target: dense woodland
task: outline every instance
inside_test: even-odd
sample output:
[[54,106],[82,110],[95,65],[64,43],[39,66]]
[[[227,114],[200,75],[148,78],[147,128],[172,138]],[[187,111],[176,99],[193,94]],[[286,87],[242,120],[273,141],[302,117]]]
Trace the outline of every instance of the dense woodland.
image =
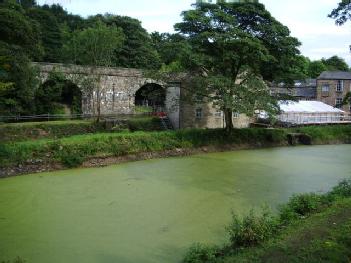
[[[201,12],[183,12],[184,21],[175,26],[176,34],[154,32],[150,34],[143,28],[139,20],[129,17],[109,14],[97,15],[85,18],[78,15],[70,14],[59,5],[39,5],[33,0],[0,0],[0,115],[56,113],[63,109],[55,108],[55,102],[62,102],[62,93],[73,83],[68,83],[63,76],[52,76],[51,82],[40,85],[36,75],[36,69],[31,66],[30,61],[60,63],[71,63],[83,65],[122,67],[166,71],[184,71],[202,67],[201,63],[210,63],[214,62],[215,53],[205,58],[201,52],[207,49],[203,46],[199,48],[199,36],[204,33],[193,27],[193,19],[203,19]],[[243,50],[248,54],[238,54],[253,60],[251,64],[243,64],[240,69],[255,68],[254,62],[262,68],[254,72],[269,81],[288,78],[292,79],[315,78],[324,70],[349,70],[348,66],[343,59],[336,56],[326,59],[313,61],[299,54],[298,50],[299,42],[289,36],[289,30],[271,17],[261,4],[245,4],[245,9],[237,10],[233,13],[227,12],[228,18],[235,16],[239,22],[232,24],[234,29],[239,28],[242,39],[250,39],[251,49]],[[256,28],[252,25],[245,24],[254,13],[258,14],[268,23],[275,22],[276,27]],[[256,34],[262,33],[282,38],[275,43],[270,38],[260,39],[256,36],[252,37],[250,30],[251,26]],[[95,54],[87,52],[99,42],[91,42],[95,35],[95,41],[103,40],[104,47],[101,43],[101,53]],[[260,57],[252,55],[254,47],[261,52]],[[206,12],[214,12],[214,20],[218,10],[207,7]],[[236,48],[245,42],[237,42],[232,48]],[[208,50],[225,47],[207,46]],[[79,112],[79,107],[72,110]],[[279,53],[280,48],[285,54]]]

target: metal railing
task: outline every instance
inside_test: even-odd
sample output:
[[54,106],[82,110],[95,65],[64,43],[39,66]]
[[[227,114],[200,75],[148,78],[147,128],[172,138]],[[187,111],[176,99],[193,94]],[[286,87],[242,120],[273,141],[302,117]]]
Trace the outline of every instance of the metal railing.
[[325,115],[327,114],[313,115],[301,114],[295,113],[297,114],[282,114],[278,116],[278,120],[282,122],[290,123],[299,125],[302,124],[334,124],[351,123],[351,116],[349,115]]
[[[83,119],[81,120],[90,119],[95,119],[99,116],[95,114],[41,114],[37,115],[20,115],[4,116],[0,116],[0,122],[18,122],[41,121],[47,121],[68,120],[76,120]],[[144,112],[140,113],[132,113],[110,114],[101,114],[99,117],[102,119],[124,119],[131,118],[139,116],[148,116],[152,115],[152,113]]]

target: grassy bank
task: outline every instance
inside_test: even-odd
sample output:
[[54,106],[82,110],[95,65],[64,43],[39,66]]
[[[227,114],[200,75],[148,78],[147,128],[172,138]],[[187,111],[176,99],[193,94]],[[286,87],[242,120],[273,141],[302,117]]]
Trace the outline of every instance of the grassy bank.
[[242,218],[233,215],[233,219],[231,225],[227,227],[229,238],[228,244],[223,247],[213,247],[197,244],[190,249],[183,262],[188,263],[235,263],[240,262],[245,263],[256,262],[279,263],[294,262],[298,263],[327,262],[349,263],[351,258],[351,181],[344,180],[329,193],[322,195],[312,194],[303,194],[292,197],[288,203],[280,208],[279,214],[274,216],[268,212],[264,212],[260,215],[252,213]]
[[98,124],[92,121],[71,120],[67,121],[38,122],[3,124],[0,125],[0,137],[2,142],[15,142],[20,141],[33,140],[45,138],[60,138],[74,135],[92,133],[96,133],[105,131],[103,124]]
[[73,136],[55,140],[45,139],[33,141],[0,144],[0,167],[5,167],[29,163],[35,163],[58,162],[63,164],[68,167],[72,167],[80,165],[85,159],[96,157],[101,157],[120,156],[145,152],[156,152],[181,148],[185,148],[190,149],[209,145],[216,146],[235,144],[236,145],[242,145],[242,144],[255,146],[270,145],[281,145],[286,143],[286,131],[282,130],[246,129],[236,130],[229,134],[221,130],[189,130],[161,132],[145,132],[105,133]]
[[158,131],[162,129],[160,119],[152,116],[136,116],[121,120],[117,123],[105,121],[98,123],[92,120],[70,120],[62,121],[40,122],[17,123],[5,124],[0,124],[0,134],[1,142],[16,142],[43,139],[57,139],[77,135],[100,133],[107,132],[111,133],[118,132],[122,130],[139,131]]
[[[287,145],[287,134],[294,132],[301,132],[309,135],[313,144],[343,143],[347,143],[351,142],[351,126],[332,126],[328,127],[308,127],[295,130],[283,129],[241,129],[228,133],[222,130],[187,130],[160,132],[134,132],[100,133],[70,136],[65,138],[32,140],[22,142],[0,143],[0,167],[13,167],[18,165],[59,163],[67,167],[74,167],[78,166],[90,158],[111,157],[116,157],[149,152],[159,152],[180,149],[194,149],[205,146],[223,147],[226,146],[238,146],[255,147]],[[60,132],[55,133],[63,135],[65,131],[60,128]],[[88,123],[86,127],[90,127]]]

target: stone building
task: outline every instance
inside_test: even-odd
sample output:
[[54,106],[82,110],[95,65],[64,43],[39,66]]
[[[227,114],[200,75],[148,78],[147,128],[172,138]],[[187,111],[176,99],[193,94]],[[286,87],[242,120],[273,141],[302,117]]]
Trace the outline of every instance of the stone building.
[[347,93],[351,91],[351,72],[337,71],[324,71],[317,79],[317,100],[321,101],[331,106],[336,107],[345,111],[346,112],[351,113],[351,108],[350,103],[346,105],[341,105]]

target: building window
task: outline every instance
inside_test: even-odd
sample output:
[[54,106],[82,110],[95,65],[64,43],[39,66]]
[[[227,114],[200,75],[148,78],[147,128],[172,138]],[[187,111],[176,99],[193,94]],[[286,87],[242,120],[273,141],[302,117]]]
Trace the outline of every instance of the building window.
[[215,115],[216,118],[220,118],[224,115],[223,114],[221,110],[217,110],[214,115]]
[[233,118],[235,119],[239,118],[240,114],[237,112],[233,112]]
[[336,100],[336,104],[335,102],[337,108],[341,108],[342,106],[343,99],[341,98],[337,98]]
[[322,92],[325,93],[329,93],[330,88],[329,84],[323,84],[322,87]]
[[336,90],[338,92],[343,92],[344,86],[344,82],[342,80],[338,80]]
[[203,113],[202,108],[197,108],[195,112],[195,115],[196,119],[202,119],[203,115]]

